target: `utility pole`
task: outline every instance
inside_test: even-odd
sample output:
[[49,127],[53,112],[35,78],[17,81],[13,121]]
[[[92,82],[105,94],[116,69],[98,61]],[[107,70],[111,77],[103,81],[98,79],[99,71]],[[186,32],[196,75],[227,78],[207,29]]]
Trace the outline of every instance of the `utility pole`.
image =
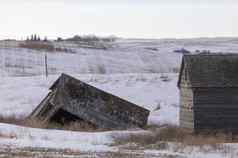
[[47,53],[45,53],[45,71],[46,79],[48,76],[48,68],[47,57]]

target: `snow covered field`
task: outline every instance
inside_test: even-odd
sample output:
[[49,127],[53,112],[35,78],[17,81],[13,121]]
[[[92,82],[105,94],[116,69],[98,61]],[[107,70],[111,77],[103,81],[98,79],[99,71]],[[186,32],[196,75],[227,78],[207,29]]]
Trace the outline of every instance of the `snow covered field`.
[[[113,94],[137,104],[150,110],[151,114],[149,120],[149,124],[178,124],[178,90],[176,85],[177,83],[177,74],[115,74],[113,75],[72,75],[75,77],[90,84]],[[35,108],[46,95],[51,84],[57,79],[58,75],[48,76],[47,80],[44,76],[26,77],[6,77],[0,78],[0,100],[1,106],[0,115],[9,116],[13,115],[23,117],[29,115],[31,111]],[[168,76],[168,81],[164,81],[164,76]],[[158,106],[162,107],[158,110]]]
[[196,39],[160,39],[156,40],[136,39],[120,39],[113,42],[105,43],[107,49],[92,49],[85,48],[77,44],[70,42],[52,42],[51,44],[58,48],[71,50],[75,53],[38,51],[19,47],[20,42],[12,41],[0,41],[0,76],[4,76],[8,75],[13,76],[23,76],[40,75],[45,73],[44,62],[46,52],[48,56],[48,70],[50,74],[59,74],[63,72],[68,73],[80,74],[89,73],[105,74],[124,73],[159,73],[172,72],[179,68],[182,55],[181,53],[175,53],[174,50],[179,50],[184,48],[192,52],[206,50],[213,52],[234,53],[238,52],[238,38],[198,38]]
[[[178,124],[178,91],[176,86],[177,78],[177,74],[115,74],[113,75],[73,75],[76,77],[90,84],[128,100],[146,108],[150,110],[151,112],[149,119],[149,124]],[[121,137],[127,133],[132,133],[133,131],[120,131],[98,133],[76,132],[69,132],[50,130],[31,129],[29,128],[20,127],[4,124],[0,124],[0,133],[3,135],[13,135],[18,139],[1,139],[0,144],[21,147],[35,147],[56,148],[62,148],[79,149],[85,151],[111,151],[115,149],[106,145],[112,143],[112,137]],[[48,87],[59,77],[55,74],[54,76],[50,76],[46,79],[44,76],[26,77],[4,77],[0,79],[0,99],[1,107],[0,114],[4,116],[14,116],[23,117],[28,115],[46,95],[48,91]],[[167,81],[163,81],[165,76],[168,76]],[[135,131],[133,132],[144,132],[142,131]],[[160,106],[160,111],[157,107]],[[60,146],[55,144],[61,144]]]
[[[43,77],[44,71],[44,56],[45,52],[19,48],[16,42],[0,42],[0,115],[5,116],[11,116],[24,117],[28,116],[31,112],[47,94],[49,86],[57,79],[62,72],[67,73],[90,84],[150,110],[151,111],[148,122],[149,125],[178,125],[179,99],[179,92],[177,86],[178,73],[172,73],[178,70],[181,62],[181,54],[173,52],[174,50],[184,48],[191,51],[202,50],[209,50],[215,52],[238,53],[238,39],[234,38],[216,38],[214,39],[204,38],[202,39],[191,39],[181,40],[177,39],[155,40],[132,40],[122,39],[110,44],[109,48],[105,50],[89,49],[79,47],[75,44],[63,43],[53,43],[60,47],[73,49],[76,53],[64,53],[60,52],[56,53],[48,52],[48,63],[50,76],[47,78]],[[149,131],[138,130],[128,131],[86,132],[76,132],[52,130],[27,128],[6,124],[0,124],[0,154],[2,149],[29,147],[67,149],[78,150],[84,152],[117,152],[119,147],[111,146],[115,138],[125,137],[129,134],[134,133],[148,133]],[[179,158],[237,158],[238,144],[229,144],[232,148],[227,154],[220,151],[211,151],[205,152],[195,148],[191,147],[184,151],[179,152],[171,148],[164,150],[143,150],[142,153],[150,155],[158,155],[154,157],[166,157],[163,155]]]
[[[150,110],[151,112],[148,123],[151,124],[157,124],[161,125],[168,124],[178,125],[178,99],[179,101],[177,85],[176,87],[178,74],[169,73],[167,74],[125,74],[103,75],[97,75],[93,74],[89,75],[72,75],[90,84],[128,100],[146,108]],[[0,136],[0,147],[7,148],[38,148],[61,149],[69,149],[84,152],[118,152],[120,149],[116,146],[111,146],[115,138],[122,138],[134,133],[148,133],[149,131],[138,130],[124,131],[92,132],[77,132],[53,130],[27,128],[6,124],[0,124],[0,133],[3,137]],[[0,99],[1,107],[0,114],[4,116],[11,116],[12,115],[21,117],[26,116],[31,112],[48,92],[48,87],[54,82],[58,75],[53,75],[46,79],[44,76],[26,77],[4,77],[0,79]],[[171,148],[164,150],[143,150],[143,154],[148,155],[158,155],[155,157],[164,157],[169,155],[177,158],[182,157],[187,158],[209,158],[212,156],[215,158],[229,157],[231,155],[214,151],[210,151],[205,153],[195,148],[189,148],[182,152],[175,151]],[[160,109],[158,109],[158,105],[160,105]],[[232,150],[230,151],[234,152],[237,150]]]
[[[156,51],[145,49],[150,46],[150,43],[144,45],[145,48],[142,48],[129,42],[130,43],[113,43],[113,47],[105,50],[99,49],[93,49],[81,48],[80,46],[74,45],[71,43],[52,43],[52,44],[62,48],[73,49],[75,53],[57,52],[50,52],[40,51],[22,48],[16,45],[12,47],[11,42],[7,42],[4,44],[0,42],[0,75],[4,76],[8,75],[13,76],[25,76],[40,75],[45,73],[45,60],[45,53],[47,53],[48,69],[49,74],[59,74],[63,72],[79,74],[92,73],[102,74],[123,73],[149,73],[166,72],[170,72],[179,65],[181,58],[181,54],[169,53],[162,51]],[[157,47],[157,44],[154,44],[154,47]]]

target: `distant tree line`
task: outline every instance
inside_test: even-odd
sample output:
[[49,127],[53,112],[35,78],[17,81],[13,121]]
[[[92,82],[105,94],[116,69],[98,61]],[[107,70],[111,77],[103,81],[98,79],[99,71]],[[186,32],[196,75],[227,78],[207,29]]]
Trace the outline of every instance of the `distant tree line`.
[[43,40],[42,40],[39,35],[35,34],[31,34],[33,35],[27,37],[26,41],[42,41],[47,42],[48,40],[46,36]]
[[[113,36],[104,37],[100,37],[93,35],[85,35],[83,36],[77,35],[74,36],[69,38],[63,39],[62,37],[58,37],[55,41],[60,42],[60,41],[64,41],[81,42],[113,42],[117,39],[118,39],[117,37]],[[33,35],[27,36],[26,41],[39,41],[48,42],[48,40],[46,36],[44,39],[41,39],[40,35],[35,34],[31,34]]]
[[81,42],[101,42],[99,41],[106,42],[113,42],[118,38],[114,36],[104,37],[98,37],[94,35],[90,35],[82,36],[76,35],[74,36],[73,37],[64,39],[60,37],[58,37],[56,41],[66,41]]

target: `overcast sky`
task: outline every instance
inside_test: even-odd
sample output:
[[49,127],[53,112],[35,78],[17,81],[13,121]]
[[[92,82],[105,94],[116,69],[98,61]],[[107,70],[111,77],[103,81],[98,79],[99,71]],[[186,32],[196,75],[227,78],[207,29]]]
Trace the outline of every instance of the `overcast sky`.
[[35,33],[52,38],[59,37],[68,37],[77,34],[94,34],[102,36],[113,35],[131,38],[180,38],[203,37],[211,37],[238,36],[238,4],[237,0],[0,0],[0,38],[16,38],[20,39],[25,37],[30,34]]

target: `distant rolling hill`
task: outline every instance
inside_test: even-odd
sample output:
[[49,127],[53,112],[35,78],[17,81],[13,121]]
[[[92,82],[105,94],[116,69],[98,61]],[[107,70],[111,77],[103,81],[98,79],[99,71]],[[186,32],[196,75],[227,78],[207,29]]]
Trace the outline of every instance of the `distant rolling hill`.
[[173,51],[183,48],[192,52],[205,50],[209,50],[212,52],[217,52],[234,53],[238,52],[238,38],[198,38],[196,39],[162,39],[158,40],[140,39],[119,39],[114,42],[106,42],[94,45],[71,42],[49,42],[56,48],[55,51],[37,50],[20,47],[21,41],[0,41],[0,76],[20,76],[41,75],[45,73],[45,53],[47,56],[48,70],[49,74],[58,74],[63,72],[76,74],[83,73],[111,74],[116,73],[160,73],[178,71],[180,65],[182,54]]

